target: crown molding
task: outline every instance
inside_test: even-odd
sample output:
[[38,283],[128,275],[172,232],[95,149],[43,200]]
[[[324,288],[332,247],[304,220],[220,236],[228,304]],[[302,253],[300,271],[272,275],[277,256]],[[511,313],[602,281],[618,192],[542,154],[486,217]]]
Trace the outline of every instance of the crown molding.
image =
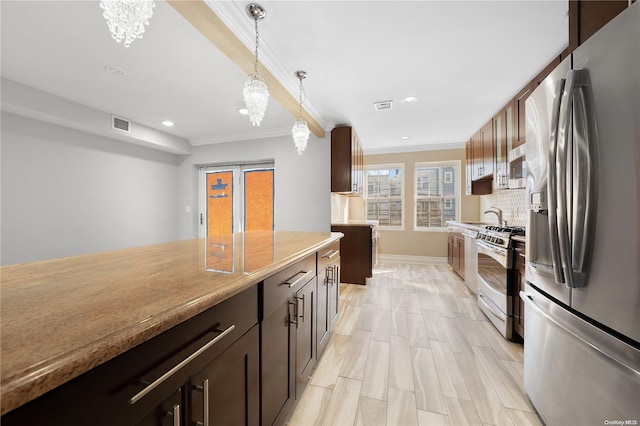
[[403,146],[388,148],[370,148],[372,149],[362,148],[365,155],[390,154],[411,152],[432,151],[436,151],[458,149],[465,149],[465,142],[460,143],[446,143],[422,145]]
[[[242,70],[248,74],[253,73],[255,61],[254,51],[255,35],[253,28],[253,23],[236,2],[201,0],[184,1],[180,0],[167,0],[170,5]],[[299,83],[293,72],[289,73],[261,36],[260,51],[260,73],[265,80],[272,98],[283,106],[294,118],[298,118],[300,109],[298,95]],[[324,137],[327,125],[315,108],[307,100],[302,107],[302,116],[307,122],[309,128],[319,139]]]

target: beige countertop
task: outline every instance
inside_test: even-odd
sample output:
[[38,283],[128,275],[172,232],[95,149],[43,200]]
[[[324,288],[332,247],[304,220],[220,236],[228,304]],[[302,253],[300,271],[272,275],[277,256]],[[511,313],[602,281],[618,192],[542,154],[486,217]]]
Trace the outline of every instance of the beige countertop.
[[0,325],[1,329],[1,415],[76,377],[261,281],[279,270],[341,238],[341,233],[320,233],[256,231],[204,240],[198,239],[0,267],[1,281]]
[[448,221],[447,223],[450,228],[459,228],[468,229],[473,231],[477,231],[482,228],[483,228],[487,225],[491,225],[490,224],[485,222],[463,221]]

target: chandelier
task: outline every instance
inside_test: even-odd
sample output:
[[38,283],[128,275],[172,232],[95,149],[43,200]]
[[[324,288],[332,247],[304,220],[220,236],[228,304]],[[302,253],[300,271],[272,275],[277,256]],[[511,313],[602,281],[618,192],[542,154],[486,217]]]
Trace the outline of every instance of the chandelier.
[[255,22],[255,31],[256,35],[255,42],[255,58],[254,73],[250,75],[244,85],[243,96],[250,120],[253,126],[259,126],[265,114],[269,98],[269,92],[264,79],[258,72],[258,50],[259,44],[258,21],[266,16],[266,10],[260,5],[256,3],[251,3],[246,8],[247,13]]
[[294,143],[297,149],[298,155],[302,155],[302,154],[306,148],[308,140],[310,135],[310,131],[305,120],[303,119],[302,114],[303,94],[304,94],[302,81],[307,75],[305,71],[300,70],[293,73],[300,80],[299,101],[299,117],[294,124],[292,128],[292,134]]
[[100,7],[104,10],[103,16],[106,20],[113,39],[120,44],[124,39],[124,46],[128,48],[135,39],[142,37],[145,30],[145,26],[149,24],[148,20],[153,14],[153,9],[155,6],[154,0],[100,0]]

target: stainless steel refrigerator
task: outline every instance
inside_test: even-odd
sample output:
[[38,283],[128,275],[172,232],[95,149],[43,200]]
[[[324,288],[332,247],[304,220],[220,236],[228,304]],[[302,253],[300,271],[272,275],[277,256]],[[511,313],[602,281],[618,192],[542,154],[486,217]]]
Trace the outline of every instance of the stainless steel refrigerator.
[[529,398],[546,424],[640,425],[640,18],[640,2],[635,2],[596,33],[560,64],[526,101],[526,192],[528,198],[526,288],[520,295],[525,302],[524,385]]

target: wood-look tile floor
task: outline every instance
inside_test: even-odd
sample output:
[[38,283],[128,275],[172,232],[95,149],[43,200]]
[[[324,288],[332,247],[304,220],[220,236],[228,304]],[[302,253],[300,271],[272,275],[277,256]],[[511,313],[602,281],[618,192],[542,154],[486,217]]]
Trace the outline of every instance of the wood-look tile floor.
[[523,389],[523,346],[505,340],[477,307],[475,297],[448,265],[389,264],[379,264],[367,286],[341,284],[340,317],[334,329],[334,334],[314,372],[311,381],[290,420],[290,425],[390,425],[541,425]]

